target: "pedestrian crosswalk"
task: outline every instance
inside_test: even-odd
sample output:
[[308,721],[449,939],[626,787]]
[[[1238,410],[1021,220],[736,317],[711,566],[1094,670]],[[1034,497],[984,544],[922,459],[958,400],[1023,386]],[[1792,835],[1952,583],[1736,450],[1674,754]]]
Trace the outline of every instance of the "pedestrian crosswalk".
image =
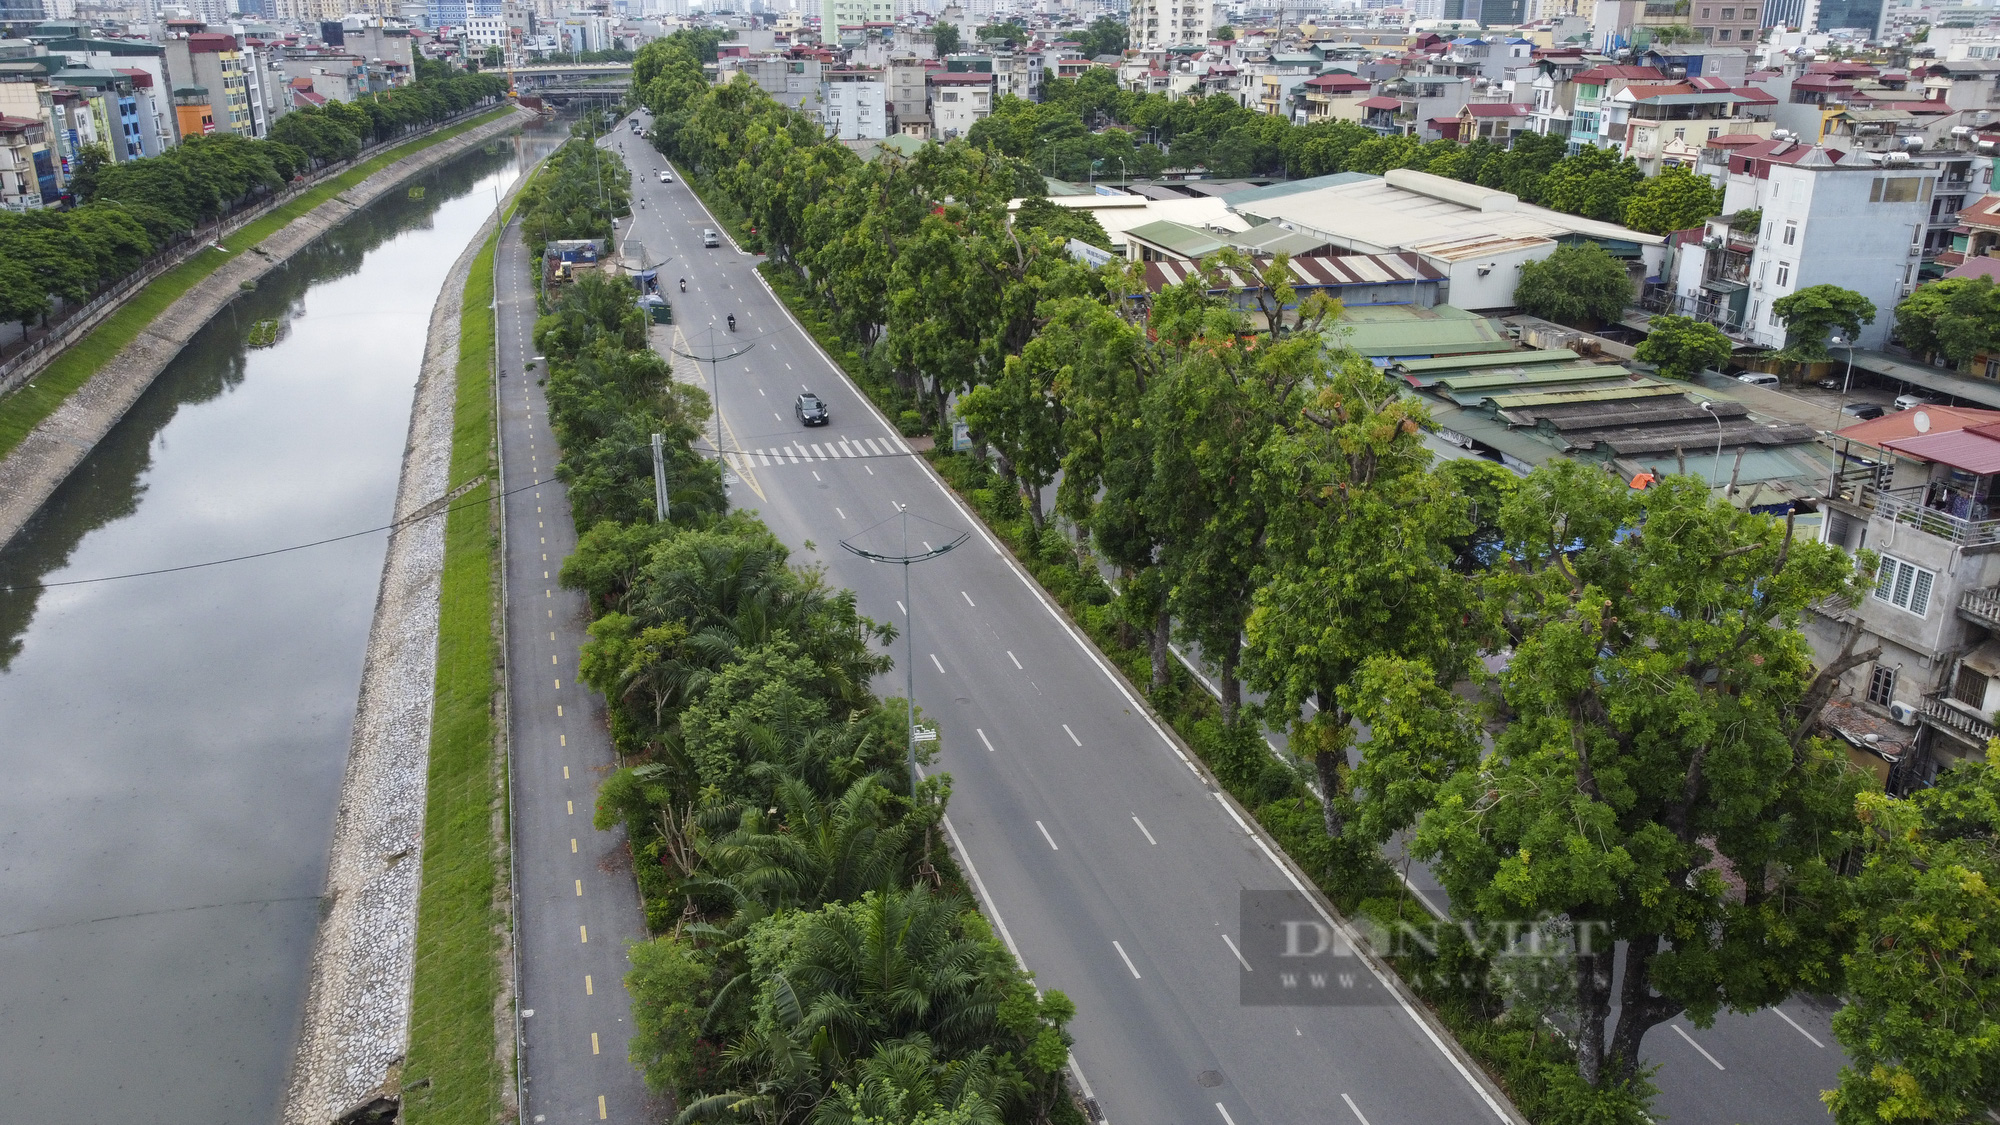
[[807,462],[909,455],[912,450],[899,438],[848,438],[844,436],[836,440],[827,440],[819,443],[800,441],[775,448],[763,448],[732,452],[731,458],[752,466],[767,467]]

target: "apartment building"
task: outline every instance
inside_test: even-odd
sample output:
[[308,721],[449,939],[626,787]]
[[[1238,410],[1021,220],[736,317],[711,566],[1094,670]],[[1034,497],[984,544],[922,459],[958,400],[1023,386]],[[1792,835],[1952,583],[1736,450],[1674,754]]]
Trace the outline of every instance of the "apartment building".
[[200,88],[210,97],[212,130],[254,135],[248,80],[245,75],[243,48],[234,35],[195,31],[169,39],[164,45],[168,67],[176,82],[176,105],[183,89]]
[[975,123],[991,114],[994,94],[994,75],[981,72],[931,72],[928,76],[930,111],[934,133],[938,139],[944,140],[965,135]]
[[827,72],[821,95],[823,121],[828,135],[837,140],[880,140],[889,135],[889,116],[887,110],[887,86],[880,70],[868,68],[835,68]]
[[1133,48],[1144,49],[1207,44],[1211,30],[1215,25],[1213,0],[1132,0],[1128,25]]
[[47,128],[40,117],[21,117],[0,115],[0,206],[13,212],[37,209],[58,199],[55,171],[47,147]]

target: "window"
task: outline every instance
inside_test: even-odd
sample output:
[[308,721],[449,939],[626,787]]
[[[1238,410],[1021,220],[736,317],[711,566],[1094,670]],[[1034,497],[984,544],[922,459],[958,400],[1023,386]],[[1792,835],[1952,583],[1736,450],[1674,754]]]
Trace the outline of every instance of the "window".
[[1924,177],[1908,176],[1900,177],[1876,177],[1871,186],[1870,202],[1913,202],[1919,199],[1921,186],[1925,181]]
[[1788,246],[1795,245],[1797,240],[1798,226],[1797,221],[1786,221],[1782,238],[1783,244]]
[[1685,140],[1685,127],[1676,127],[1673,134],[1675,140]]
[[1710,126],[1707,131],[1707,138],[1711,140],[1716,139],[1720,134],[1720,126]]
[[1775,279],[1775,285],[1780,288],[1784,288],[1790,283],[1791,263],[1779,262]]
[[1758,10],[1754,7],[1747,7],[1742,10],[1742,19],[1747,22],[1752,22],[1756,20]]
[[1985,377],[1990,379],[2000,380],[2000,359],[1989,359],[1985,366]]
[[1724,7],[1722,11],[1721,19],[1726,22],[1735,20],[1736,12],[1734,8]]
[[1726,42],[1730,40],[1732,36],[1731,30],[1725,28],[1718,31],[1718,41]]
[[1710,18],[1711,8],[1704,7],[1701,11],[1701,19],[1706,20]]
[[1960,663],[1951,694],[1953,700],[1983,710],[1988,684],[1987,677],[1967,664]]
[[1874,594],[1875,598],[1922,617],[1926,615],[1936,573],[1884,554]]
[[1895,667],[1877,664],[1871,673],[1867,693],[1867,700],[1871,703],[1886,707],[1892,702],[1897,674]]

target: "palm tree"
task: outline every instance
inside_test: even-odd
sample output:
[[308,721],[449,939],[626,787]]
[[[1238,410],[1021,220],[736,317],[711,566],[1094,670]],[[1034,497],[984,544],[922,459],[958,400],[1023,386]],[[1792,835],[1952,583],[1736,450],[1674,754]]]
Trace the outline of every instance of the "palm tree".
[[902,880],[909,868],[913,825],[896,817],[887,806],[892,796],[873,775],[857,780],[835,800],[822,800],[800,777],[786,777],[776,789],[777,817],[755,808],[745,811],[737,828],[714,842],[703,854],[715,879],[733,884],[736,897],[757,899],[770,909],[814,909],[826,902],[857,899],[866,891],[891,887]]

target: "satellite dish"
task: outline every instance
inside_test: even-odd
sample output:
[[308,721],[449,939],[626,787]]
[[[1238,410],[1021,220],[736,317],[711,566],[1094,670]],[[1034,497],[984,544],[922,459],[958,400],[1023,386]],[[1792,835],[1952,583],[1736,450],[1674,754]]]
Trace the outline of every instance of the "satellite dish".
[[1918,433],[1927,433],[1931,426],[1931,421],[1927,413],[1923,411],[1916,411],[1913,420],[1913,426]]

